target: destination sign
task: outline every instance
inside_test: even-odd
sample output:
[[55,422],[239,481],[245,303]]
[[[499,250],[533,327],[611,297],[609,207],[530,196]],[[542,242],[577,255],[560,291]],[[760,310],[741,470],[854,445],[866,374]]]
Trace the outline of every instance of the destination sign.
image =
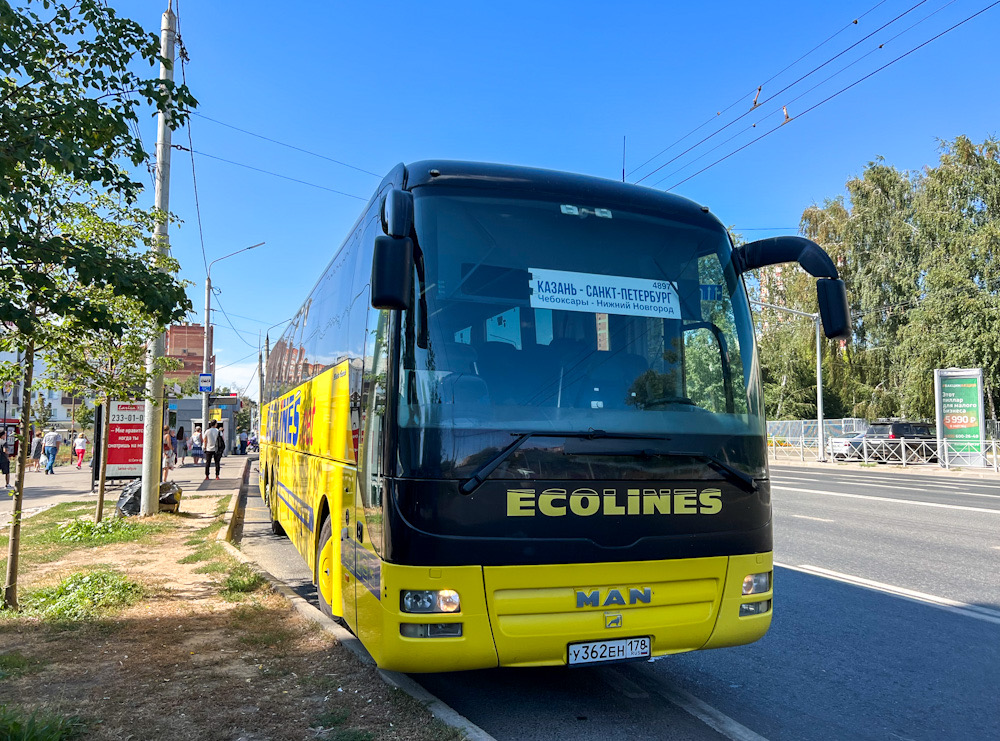
[[528,268],[531,275],[529,283],[531,289],[530,306],[534,308],[556,309],[572,311],[679,319],[681,315],[679,297],[675,283],[668,281],[533,268]]

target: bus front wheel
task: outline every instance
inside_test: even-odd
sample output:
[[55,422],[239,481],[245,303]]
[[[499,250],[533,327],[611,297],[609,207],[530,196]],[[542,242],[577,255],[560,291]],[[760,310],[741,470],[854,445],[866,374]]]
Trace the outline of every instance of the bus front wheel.
[[333,575],[333,562],[332,519],[328,517],[324,522],[320,532],[317,556],[317,590],[319,605],[322,613],[330,617],[334,616],[333,607],[331,603],[333,587],[332,581]]

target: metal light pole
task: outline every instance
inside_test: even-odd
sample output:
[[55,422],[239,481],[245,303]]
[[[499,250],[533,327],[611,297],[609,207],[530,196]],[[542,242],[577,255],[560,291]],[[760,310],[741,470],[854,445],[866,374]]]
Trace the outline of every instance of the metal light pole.
[[[210,274],[212,266],[217,262],[263,245],[264,241],[239,250],[211,261],[208,265],[206,273],[205,294],[205,318],[203,351],[204,355],[203,362],[203,374],[209,374],[211,358],[213,350],[213,340],[211,330],[211,311],[210,304],[212,291]],[[203,435],[207,432],[210,400],[210,392],[204,392],[202,400],[202,410],[201,414]],[[213,376],[212,388],[215,389],[216,380]]]
[[821,351],[822,347],[821,324],[820,314],[804,312],[758,301],[750,301],[753,306],[768,308],[812,319],[815,325],[816,341],[816,362],[817,398],[818,445],[819,445],[818,461],[826,462],[825,450],[824,413],[823,405]]

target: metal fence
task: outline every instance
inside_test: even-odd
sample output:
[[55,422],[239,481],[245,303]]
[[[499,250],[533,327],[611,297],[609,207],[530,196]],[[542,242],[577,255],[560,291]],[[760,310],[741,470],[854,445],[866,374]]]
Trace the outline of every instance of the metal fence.
[[828,441],[825,455],[820,454],[818,437],[789,437],[768,435],[768,456],[775,462],[793,460],[804,461],[854,461],[873,464],[883,463],[907,466],[933,465],[949,468],[955,467],[988,468],[1000,473],[1000,440],[987,440],[982,443],[928,440],[924,439],[864,439],[852,441],[835,455],[832,444]]
[[[818,423],[816,419],[809,420],[780,420],[767,422],[767,431],[769,436],[791,439],[810,438],[818,438]],[[866,419],[858,418],[835,418],[833,419],[824,419],[824,433],[827,438],[854,434],[865,431],[870,423]]]

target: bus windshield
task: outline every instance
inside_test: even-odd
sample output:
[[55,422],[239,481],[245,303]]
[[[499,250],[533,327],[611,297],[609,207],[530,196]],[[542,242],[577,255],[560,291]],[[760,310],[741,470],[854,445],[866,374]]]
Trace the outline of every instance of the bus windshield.
[[[661,451],[693,450],[718,456],[757,476],[764,464],[756,448],[765,433],[751,318],[743,284],[731,265],[731,245],[723,228],[705,216],[698,224],[629,209],[628,204],[580,201],[551,196],[433,186],[414,189],[418,298],[401,322],[398,415],[403,475],[465,476],[520,434],[564,431],[570,434],[563,455],[575,446],[593,465],[629,454],[649,456],[659,442],[669,446]],[[539,435],[521,447],[500,475],[545,474],[524,460],[533,446],[551,445],[551,436]],[[589,448],[578,433],[597,430],[619,435]],[[636,438],[622,441],[623,432]]]

